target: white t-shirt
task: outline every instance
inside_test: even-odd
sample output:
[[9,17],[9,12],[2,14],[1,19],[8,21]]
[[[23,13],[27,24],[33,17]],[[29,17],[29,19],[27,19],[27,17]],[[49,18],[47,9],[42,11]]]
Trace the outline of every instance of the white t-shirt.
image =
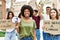
[[43,20],[49,20],[50,19],[49,15],[45,13],[44,15],[43,13]]
[[[20,22],[20,18],[16,17],[13,17],[12,20],[13,23]],[[14,28],[8,28],[7,27],[6,32],[11,32],[16,29]]]
[[41,36],[40,34],[41,38],[39,38],[43,40],[43,28],[42,30],[43,25],[43,21],[46,20],[50,20],[49,15],[45,13],[44,15],[43,13],[43,18],[44,19],[40,20],[40,30]]
[[45,13],[44,15],[43,13],[43,18],[44,19],[40,20],[40,27],[44,26],[43,25],[43,21],[46,20],[50,20],[50,19],[49,15]]

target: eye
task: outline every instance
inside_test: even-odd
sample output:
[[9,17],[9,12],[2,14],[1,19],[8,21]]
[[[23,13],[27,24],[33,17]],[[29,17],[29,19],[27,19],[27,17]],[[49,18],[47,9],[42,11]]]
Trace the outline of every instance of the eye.
[[54,13],[56,12],[52,12],[50,13]]
[[53,13],[55,13],[54,11]]

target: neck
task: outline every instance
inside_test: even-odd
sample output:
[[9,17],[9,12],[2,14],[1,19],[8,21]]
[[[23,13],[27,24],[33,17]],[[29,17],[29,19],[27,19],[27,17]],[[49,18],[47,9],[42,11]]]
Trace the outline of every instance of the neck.
[[28,17],[24,17],[25,20],[28,20],[30,18]]
[[49,16],[49,12],[45,12],[48,14]]
[[13,18],[8,18],[11,19]]

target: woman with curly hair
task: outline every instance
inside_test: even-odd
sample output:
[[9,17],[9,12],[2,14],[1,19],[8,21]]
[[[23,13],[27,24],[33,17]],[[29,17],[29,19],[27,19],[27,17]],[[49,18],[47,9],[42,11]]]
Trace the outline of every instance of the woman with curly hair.
[[33,14],[33,10],[31,6],[27,5],[23,5],[25,6],[22,6],[21,11],[21,13],[23,17],[23,19],[21,19],[21,21],[19,25],[20,27],[20,40],[36,40],[36,35],[35,28],[36,30],[36,25],[34,20],[30,18]]

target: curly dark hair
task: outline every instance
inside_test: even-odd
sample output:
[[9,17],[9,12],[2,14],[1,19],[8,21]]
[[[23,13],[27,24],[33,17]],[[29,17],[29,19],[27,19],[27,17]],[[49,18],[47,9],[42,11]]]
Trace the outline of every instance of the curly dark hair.
[[21,13],[19,13],[18,17],[21,18]]
[[[56,8],[52,8],[51,10],[55,10],[56,12],[56,19],[59,19],[58,14],[58,12]],[[51,20],[51,16],[50,14],[50,18]],[[51,11],[50,12],[51,14]]]
[[9,17],[10,13],[12,13],[12,19],[14,17],[14,13],[11,11],[9,11],[7,15],[7,19],[11,19]]
[[24,12],[25,9],[28,9],[30,12],[30,16],[29,16],[30,18],[33,14],[33,10],[32,7],[28,5],[24,5],[23,7],[22,5],[21,12],[22,16],[25,17]]

